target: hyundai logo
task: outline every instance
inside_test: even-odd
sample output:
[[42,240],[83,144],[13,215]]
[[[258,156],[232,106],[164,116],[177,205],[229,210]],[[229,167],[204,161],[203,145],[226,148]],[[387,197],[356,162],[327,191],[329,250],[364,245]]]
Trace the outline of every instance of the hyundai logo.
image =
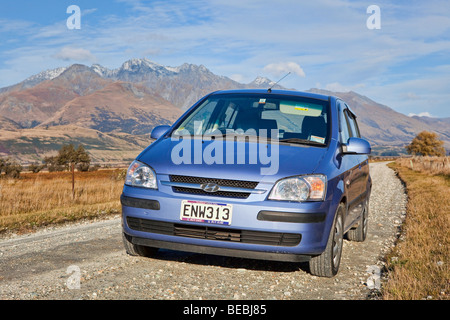
[[203,184],[202,183],[201,188],[203,191],[211,193],[216,192],[220,189],[219,185],[218,185],[214,183],[206,183],[208,184]]

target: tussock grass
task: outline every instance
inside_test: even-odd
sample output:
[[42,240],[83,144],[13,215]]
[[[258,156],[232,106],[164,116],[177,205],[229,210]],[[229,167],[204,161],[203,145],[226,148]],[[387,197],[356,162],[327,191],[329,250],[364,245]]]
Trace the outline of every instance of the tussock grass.
[[93,218],[120,212],[120,196],[124,182],[122,170],[101,170],[93,172],[76,172],[75,183],[75,199],[72,198],[71,172],[58,172],[23,173],[20,179],[8,179],[4,177],[0,180],[0,233],[8,230],[23,232],[40,226],[78,220],[85,218]]
[[414,156],[416,157],[404,158],[400,158],[395,161],[403,167],[409,168],[415,171],[432,174],[450,175],[450,157],[422,157]]
[[[437,172],[446,172],[445,166],[443,166],[444,171],[436,166],[430,165],[428,158],[416,159],[401,159],[389,165],[395,170],[406,185],[408,197],[407,212],[401,236],[397,245],[387,258],[388,274],[388,280],[383,289],[383,298],[390,300],[414,300],[425,299],[448,300],[450,293],[449,243],[450,227],[450,174],[437,174]],[[410,169],[411,160],[415,170]]]

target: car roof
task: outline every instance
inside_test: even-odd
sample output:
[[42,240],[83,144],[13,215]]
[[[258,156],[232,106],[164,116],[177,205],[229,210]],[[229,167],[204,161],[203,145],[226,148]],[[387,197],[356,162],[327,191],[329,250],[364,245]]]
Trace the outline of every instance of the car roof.
[[237,89],[235,90],[222,90],[216,91],[211,93],[211,95],[220,94],[245,94],[243,93],[250,94],[263,94],[283,95],[287,95],[301,97],[316,99],[327,101],[333,96],[314,93],[304,92],[292,90],[278,90],[256,89]]

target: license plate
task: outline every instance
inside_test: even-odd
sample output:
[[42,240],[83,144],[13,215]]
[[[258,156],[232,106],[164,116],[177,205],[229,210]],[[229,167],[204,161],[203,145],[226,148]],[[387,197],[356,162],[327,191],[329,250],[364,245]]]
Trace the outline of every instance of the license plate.
[[181,204],[180,219],[184,221],[198,222],[202,222],[214,224],[229,225],[231,224],[232,212],[232,205],[230,204],[215,203],[196,201],[187,200],[183,200]]

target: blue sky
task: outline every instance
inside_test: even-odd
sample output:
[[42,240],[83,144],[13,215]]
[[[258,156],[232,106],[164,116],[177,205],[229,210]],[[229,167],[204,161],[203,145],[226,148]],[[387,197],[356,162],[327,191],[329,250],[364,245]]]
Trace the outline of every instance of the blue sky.
[[[178,66],[184,63],[202,64],[216,74],[226,76],[243,83],[249,83],[258,76],[264,76],[276,81],[290,70],[291,74],[281,82],[283,86],[300,90],[319,88],[337,91],[355,91],[404,114],[422,114],[437,117],[450,117],[450,1],[372,1],[322,0],[313,1],[285,0],[260,1],[252,0],[170,0],[162,1],[126,0],[99,1],[87,0],[9,0],[0,2],[0,87],[15,84],[43,70],[79,63],[90,65],[97,63],[109,68],[118,68],[126,60],[145,57],[157,63],[168,66]],[[72,15],[65,12],[71,4],[81,8],[81,29],[67,29],[66,21]],[[368,29],[365,22],[372,15],[366,11],[371,4],[380,7],[381,29]]]

